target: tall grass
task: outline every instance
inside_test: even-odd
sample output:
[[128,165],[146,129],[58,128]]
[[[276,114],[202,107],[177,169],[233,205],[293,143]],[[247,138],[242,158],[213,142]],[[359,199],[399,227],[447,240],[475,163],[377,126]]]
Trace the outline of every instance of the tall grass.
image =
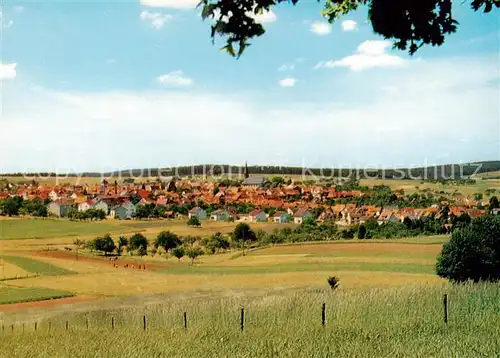
[[[453,357],[495,357],[500,351],[500,286],[492,284],[453,286],[446,285],[410,286],[400,288],[342,291],[308,291],[280,296],[272,295],[259,298],[229,298],[206,301],[192,299],[183,301],[166,301],[162,304],[141,309],[136,308],[106,311],[95,311],[84,314],[68,314],[50,319],[51,332],[48,332],[49,321],[38,322],[38,331],[34,331],[34,322],[25,322],[27,328],[23,334],[18,321],[11,333],[9,320],[2,323],[7,327],[2,338],[2,355],[7,356],[25,356],[60,357],[118,356],[125,357]],[[443,321],[442,295],[446,292],[449,297],[449,321],[446,326]],[[246,312],[245,329],[240,331],[240,310],[243,306]],[[326,302],[326,326],[321,326],[321,305]],[[188,329],[183,329],[183,311],[188,314]],[[147,316],[147,329],[143,330],[142,316]],[[116,326],[111,327],[112,317]],[[69,328],[66,332],[66,320]]]

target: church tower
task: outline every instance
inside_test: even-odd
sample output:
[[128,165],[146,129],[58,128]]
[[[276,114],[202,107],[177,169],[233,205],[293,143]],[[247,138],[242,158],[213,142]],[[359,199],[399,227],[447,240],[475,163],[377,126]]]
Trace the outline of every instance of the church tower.
[[245,167],[244,176],[245,179],[249,178],[249,175],[247,163],[245,163]]

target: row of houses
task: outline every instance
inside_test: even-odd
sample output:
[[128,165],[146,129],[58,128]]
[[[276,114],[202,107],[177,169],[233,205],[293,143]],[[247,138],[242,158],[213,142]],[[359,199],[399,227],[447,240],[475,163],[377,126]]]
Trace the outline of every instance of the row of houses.
[[300,224],[305,220],[309,218],[314,218],[314,214],[307,208],[300,208],[294,212],[291,208],[285,211],[278,211],[271,216],[261,209],[255,209],[247,214],[239,214],[230,209],[221,209],[213,211],[208,215],[206,211],[200,207],[196,207],[191,209],[188,214],[189,218],[196,217],[200,220],[225,221],[232,219],[237,220],[253,222],[267,222],[270,220],[276,223],[287,223],[292,222],[296,224]]
[[[136,207],[128,198],[113,197],[101,198],[90,200],[76,204],[78,212],[85,212],[90,209],[100,210],[104,211],[109,218],[123,219],[129,219],[133,217],[136,212]],[[52,215],[58,217],[67,217],[70,210],[74,207],[75,203],[72,199],[60,199],[47,204],[47,211]]]

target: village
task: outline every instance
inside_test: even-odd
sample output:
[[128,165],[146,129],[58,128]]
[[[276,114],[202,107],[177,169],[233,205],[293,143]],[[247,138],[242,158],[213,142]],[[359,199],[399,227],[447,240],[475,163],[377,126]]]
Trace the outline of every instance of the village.
[[[250,176],[245,172],[243,180],[212,182],[200,179],[172,178],[167,181],[155,180],[135,185],[134,180],[126,179],[119,184],[117,180],[111,183],[104,179],[98,184],[62,184],[56,185],[32,183],[26,183],[14,186],[10,184],[0,192],[0,202],[8,198],[19,197],[26,201],[44,203],[47,214],[38,216],[78,218],[78,213],[82,214],[91,210],[103,212],[101,219],[122,220],[154,218],[179,219],[190,219],[194,217],[200,222],[205,220],[289,223],[300,224],[308,219],[320,222],[331,222],[341,226],[361,224],[371,219],[379,224],[426,218],[439,219],[442,215],[458,217],[465,214],[471,218],[487,214],[490,203],[488,199],[440,192],[432,193],[428,190],[420,194],[405,194],[403,190],[393,191],[389,188],[382,186],[366,189],[357,184],[348,186],[319,183],[310,185],[277,177],[271,178]],[[499,209],[493,208],[495,215]]]

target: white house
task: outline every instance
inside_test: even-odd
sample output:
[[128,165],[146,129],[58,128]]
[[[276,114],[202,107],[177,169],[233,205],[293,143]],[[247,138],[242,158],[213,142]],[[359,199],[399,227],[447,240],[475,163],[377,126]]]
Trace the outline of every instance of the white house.
[[103,210],[107,216],[108,212],[109,214],[109,205],[105,202],[101,200],[92,206],[92,208],[98,210]]
[[89,201],[84,201],[86,202],[79,203],[77,207],[78,211],[80,212],[84,212],[90,209],[91,207],[91,202]]
[[226,210],[219,209],[221,210],[216,210],[211,213],[210,218],[211,220],[216,221],[224,221],[229,220],[229,219],[231,216],[231,214]]
[[267,221],[267,217],[266,213],[262,210],[258,209],[254,209],[256,210],[251,211],[248,216],[250,221],[257,222],[263,222]]
[[69,200],[56,200],[58,201],[51,202],[47,207],[47,211],[53,215],[59,217],[66,217],[71,209],[72,202]]
[[301,208],[297,210],[297,211],[294,215],[294,223],[297,224],[302,224],[303,221],[309,218],[313,218],[314,217],[312,213],[307,209],[309,208]]
[[281,212],[276,212],[273,216],[273,222],[278,223],[288,223],[290,220],[290,216],[288,213],[280,211]]
[[196,217],[200,220],[204,220],[207,218],[207,214],[206,211],[199,207],[194,207],[196,208],[191,209],[188,214],[189,219],[193,218],[191,217]]
[[136,207],[129,201],[127,201],[120,205],[114,207],[110,212],[110,216],[114,217],[115,219],[119,219],[123,220],[125,219],[129,219],[133,217],[136,211]]

